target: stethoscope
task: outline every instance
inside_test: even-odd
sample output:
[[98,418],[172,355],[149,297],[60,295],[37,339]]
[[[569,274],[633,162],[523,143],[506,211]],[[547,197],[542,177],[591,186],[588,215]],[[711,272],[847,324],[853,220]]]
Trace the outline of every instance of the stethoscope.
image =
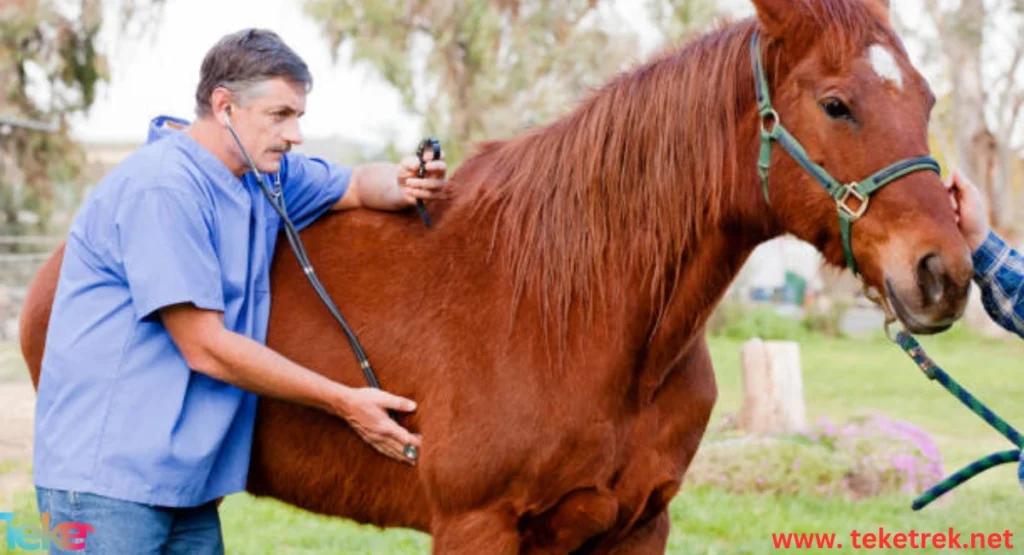
[[[228,129],[260,187],[264,195],[281,218],[284,226],[286,236],[296,257],[308,279],[322,301],[341,326],[348,339],[366,380],[371,387],[381,389],[378,379],[361,345],[316,275],[292,220],[287,215],[282,187],[280,181],[280,172],[275,172],[275,190],[271,191],[266,184],[262,175],[255,165],[230,122],[230,105],[223,114],[221,119]],[[418,459],[418,449],[412,445],[406,445],[403,450],[404,455],[411,460]],[[389,410],[390,416],[397,421],[397,414]]]

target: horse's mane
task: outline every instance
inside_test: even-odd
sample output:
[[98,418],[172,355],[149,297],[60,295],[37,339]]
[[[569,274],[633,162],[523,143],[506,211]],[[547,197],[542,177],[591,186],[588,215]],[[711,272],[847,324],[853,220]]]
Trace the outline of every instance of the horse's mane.
[[[545,311],[564,324],[572,312],[585,311],[607,295],[606,284],[612,276],[642,275],[659,319],[667,287],[677,277],[685,253],[716,225],[748,187],[739,187],[738,180],[754,176],[753,167],[739,169],[740,148],[749,149],[757,145],[738,145],[741,120],[755,110],[749,43],[758,22],[749,19],[724,26],[618,76],[589,96],[574,112],[547,126],[509,140],[484,143],[452,178],[458,183],[462,173],[475,183],[474,210],[496,213],[495,242],[513,276],[517,300],[525,290],[537,293]],[[814,15],[810,24],[831,35],[824,43],[826,59],[838,62],[857,52],[884,24],[864,0],[803,0]],[[820,33],[810,37],[785,39],[816,41]]]

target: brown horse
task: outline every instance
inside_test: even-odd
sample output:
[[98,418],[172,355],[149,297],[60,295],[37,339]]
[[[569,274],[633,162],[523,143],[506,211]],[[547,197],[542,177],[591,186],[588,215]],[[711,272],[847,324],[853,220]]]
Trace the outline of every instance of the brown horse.
[[[450,179],[451,199],[430,205],[436,227],[425,230],[415,215],[358,211],[327,216],[303,233],[311,259],[374,363],[384,388],[419,401],[418,411],[402,422],[425,437],[419,466],[412,468],[380,456],[342,422],[319,411],[261,398],[248,489],[308,510],[381,526],[411,527],[432,533],[436,553],[663,553],[669,529],[667,509],[702,438],[717,392],[702,325],[752,250],[763,241],[787,232],[814,244],[834,266],[846,265],[835,201],[786,153],[774,148],[766,203],[757,169],[761,131],[749,45],[758,31],[771,96],[780,121],[801,141],[811,159],[846,183],[867,176],[897,160],[928,154],[927,127],[934,98],[891,28],[885,0],[754,0],[758,17],[722,28],[609,82],[563,119],[522,136],[483,145]],[[905,325],[919,334],[944,330],[962,314],[972,272],[969,255],[937,173],[920,171],[901,177],[871,197],[867,213],[853,226],[852,250],[863,278],[898,306]],[[283,246],[274,259],[269,346],[300,363],[350,385],[365,383],[345,338],[305,280],[291,253]],[[61,255],[59,250],[32,284],[21,327],[25,356],[36,379]]]

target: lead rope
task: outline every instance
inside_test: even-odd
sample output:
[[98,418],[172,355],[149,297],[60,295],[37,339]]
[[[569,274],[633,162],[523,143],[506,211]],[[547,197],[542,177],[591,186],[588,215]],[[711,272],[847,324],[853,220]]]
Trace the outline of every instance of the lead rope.
[[1024,444],[1021,434],[948,375],[925,351],[915,338],[904,330],[899,330],[893,335],[890,326],[898,321],[886,298],[871,290],[864,282],[863,290],[866,297],[880,306],[886,315],[885,331],[888,338],[899,346],[915,363],[928,379],[936,381],[972,411],[1010,441],[1017,448],[990,454],[957,471],[929,489],[913,501],[912,509],[918,511],[965,482],[991,468],[1007,463],[1018,462],[1018,477],[1024,484],[1024,457],[1021,452]]

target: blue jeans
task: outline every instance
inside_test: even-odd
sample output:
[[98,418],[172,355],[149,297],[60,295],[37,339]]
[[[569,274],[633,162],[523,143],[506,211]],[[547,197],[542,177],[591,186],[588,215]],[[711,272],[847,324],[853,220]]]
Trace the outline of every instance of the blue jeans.
[[[50,553],[95,554],[224,554],[224,548],[217,506],[213,501],[198,507],[182,508],[153,506],[81,492],[57,490],[37,487],[37,497],[40,513],[49,513],[50,528],[55,528],[66,522],[83,523],[93,528],[84,535],[84,550],[64,551],[54,542],[50,542]],[[69,524],[68,534],[83,534],[80,530],[71,529]]]

